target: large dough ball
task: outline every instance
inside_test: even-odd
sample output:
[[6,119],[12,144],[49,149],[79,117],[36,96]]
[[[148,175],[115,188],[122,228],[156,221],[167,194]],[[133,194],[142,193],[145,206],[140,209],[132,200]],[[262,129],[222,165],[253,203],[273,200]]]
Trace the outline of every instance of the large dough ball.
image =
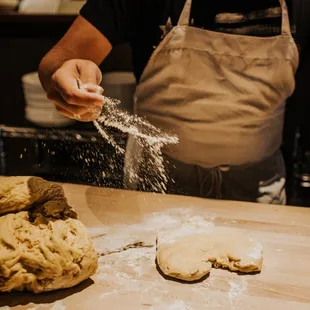
[[[8,214],[0,217],[0,291],[23,290],[33,291],[37,293],[75,286],[95,273],[98,265],[98,259],[91,240],[85,227],[76,217],[75,212],[69,207],[65,201],[50,201],[42,205],[28,211],[22,211],[15,214]],[[21,183],[22,187],[26,188],[25,183]],[[26,190],[24,195],[27,197]]]
[[34,204],[41,204],[46,202],[50,200],[65,200],[64,192],[61,186],[57,184],[49,182],[39,177],[25,177],[19,176],[17,177],[0,177],[0,215],[11,212],[15,212],[28,209]]

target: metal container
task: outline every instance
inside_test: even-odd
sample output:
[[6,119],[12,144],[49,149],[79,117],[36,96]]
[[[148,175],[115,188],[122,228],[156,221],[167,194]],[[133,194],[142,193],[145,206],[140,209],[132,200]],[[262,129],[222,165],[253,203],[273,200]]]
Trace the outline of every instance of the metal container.
[[117,99],[121,101],[119,108],[128,111],[129,113],[133,113],[134,97],[136,86],[136,80],[134,74],[131,72],[117,71],[119,72],[114,72],[109,72],[103,74],[101,85],[104,89],[104,94],[105,96]]

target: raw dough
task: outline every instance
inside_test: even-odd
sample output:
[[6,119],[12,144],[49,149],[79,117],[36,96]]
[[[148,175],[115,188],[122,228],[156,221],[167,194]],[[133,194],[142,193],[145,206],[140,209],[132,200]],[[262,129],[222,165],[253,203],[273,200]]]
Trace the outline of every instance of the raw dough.
[[37,293],[75,286],[95,273],[98,265],[98,258],[91,239],[85,227],[77,218],[77,214],[68,204],[61,186],[46,181],[36,177],[12,177],[10,178],[0,178],[0,214],[15,211],[29,209],[29,211],[21,211],[0,216],[0,292],[6,292],[14,290],[28,290]]
[[91,240],[85,227],[79,220],[75,219],[76,215],[74,211],[64,202],[51,201],[30,211],[22,211],[15,214],[8,214],[0,217],[0,291],[23,290],[28,290],[37,293],[75,286],[76,285],[94,274],[97,268],[98,263],[98,259]]
[[247,273],[260,271],[262,267],[263,255],[263,250],[261,244],[238,231],[222,228],[216,228],[206,233],[196,233],[183,237],[179,238],[170,242],[164,234],[162,238],[158,234],[157,243],[157,262],[159,267],[164,274],[168,276],[187,281],[194,281],[202,278],[209,273],[212,266],[216,268],[227,268],[233,271],[238,271]]
[[37,177],[0,177],[0,215],[6,213],[19,211],[28,209],[34,204],[41,204],[46,202],[50,200],[65,200],[64,192],[61,186],[57,184],[51,183],[41,178]]

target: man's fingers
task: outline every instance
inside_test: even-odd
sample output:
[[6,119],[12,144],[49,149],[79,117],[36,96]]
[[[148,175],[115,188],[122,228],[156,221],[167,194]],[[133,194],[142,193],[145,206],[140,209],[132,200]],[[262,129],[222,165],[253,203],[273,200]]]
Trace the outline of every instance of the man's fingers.
[[83,122],[88,122],[92,121],[96,119],[96,115],[93,113],[89,112],[80,116],[75,115],[60,107],[61,106],[56,106],[57,111],[63,115],[71,119],[77,120]]
[[89,92],[84,89],[79,89],[78,85],[77,80],[73,75],[68,76],[63,69],[59,69],[52,77],[52,83],[54,84],[54,88],[58,91],[62,98],[69,104],[81,106],[95,107],[96,106],[101,107],[104,100],[103,96],[95,92]]
[[84,122],[87,122],[95,120],[97,118],[95,114],[90,112],[85,113],[87,114],[79,115],[75,115],[71,113],[59,106],[56,106],[57,111],[63,115],[71,119],[73,119]]
[[81,115],[86,113],[89,112],[89,108],[84,106],[72,105],[67,103],[59,94],[55,92],[51,95],[48,96],[48,97],[53,103],[59,107],[60,107],[73,114],[76,114]]
[[59,106],[56,106],[56,110],[63,115],[71,119],[76,119],[72,113],[71,113]]
[[102,79],[102,74],[100,70],[98,69],[97,65],[92,62],[89,62],[88,65],[82,65],[78,63],[77,64],[77,70],[79,74],[79,77],[82,83],[82,84],[99,85]]
[[87,113],[89,113],[89,109],[77,106],[70,105],[63,103],[57,102],[55,101],[54,103],[56,106],[61,108],[74,115],[78,115],[81,116]]
[[95,107],[89,107],[77,106],[71,105],[66,103],[59,94],[55,92],[54,94],[49,96],[49,99],[52,100],[56,107],[59,112],[68,117],[71,118],[84,121],[95,120],[99,116],[101,112],[101,108]]
[[92,84],[82,84],[82,89],[83,89],[88,92],[92,93],[96,93],[102,95],[103,95],[104,91],[102,87],[98,85]]
[[97,115],[91,112],[89,112],[85,114],[80,117],[79,121],[86,122],[93,121],[97,119]]

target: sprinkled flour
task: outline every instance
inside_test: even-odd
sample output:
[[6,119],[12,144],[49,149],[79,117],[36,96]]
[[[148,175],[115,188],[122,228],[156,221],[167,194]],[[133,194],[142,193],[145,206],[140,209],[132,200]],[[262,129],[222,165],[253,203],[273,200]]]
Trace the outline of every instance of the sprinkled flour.
[[245,279],[241,278],[241,280],[237,282],[232,280],[229,281],[230,287],[230,289],[228,293],[229,299],[232,300],[238,296],[239,296],[247,292],[247,282]]
[[[36,305],[36,306],[27,309],[30,310],[38,310],[42,309],[57,310],[65,310],[67,309],[63,301],[61,300],[59,300],[51,304]],[[2,310],[1,307],[0,310]]]
[[228,293],[229,301],[231,306],[231,310],[236,310],[240,308],[240,304],[243,302],[240,299],[241,296],[247,293],[247,289],[248,285],[247,280],[241,277],[240,278],[232,280],[229,281],[230,288]]
[[62,301],[56,301],[50,309],[51,310],[66,310],[66,306],[64,305]]
[[113,146],[117,153],[121,154],[125,154],[125,150],[120,146],[106,130],[106,128],[114,128],[131,135],[135,139],[136,147],[140,149],[139,155],[136,150],[126,155],[126,160],[136,163],[126,170],[128,182],[132,184],[139,184],[143,190],[165,193],[167,188],[168,178],[166,173],[165,164],[162,154],[162,148],[166,145],[179,143],[177,137],[163,132],[149,123],[144,119],[135,115],[131,115],[124,111],[117,108],[117,104],[121,103],[117,100],[105,97],[105,102],[103,106],[103,110],[101,114],[94,124],[98,131],[105,140]]

